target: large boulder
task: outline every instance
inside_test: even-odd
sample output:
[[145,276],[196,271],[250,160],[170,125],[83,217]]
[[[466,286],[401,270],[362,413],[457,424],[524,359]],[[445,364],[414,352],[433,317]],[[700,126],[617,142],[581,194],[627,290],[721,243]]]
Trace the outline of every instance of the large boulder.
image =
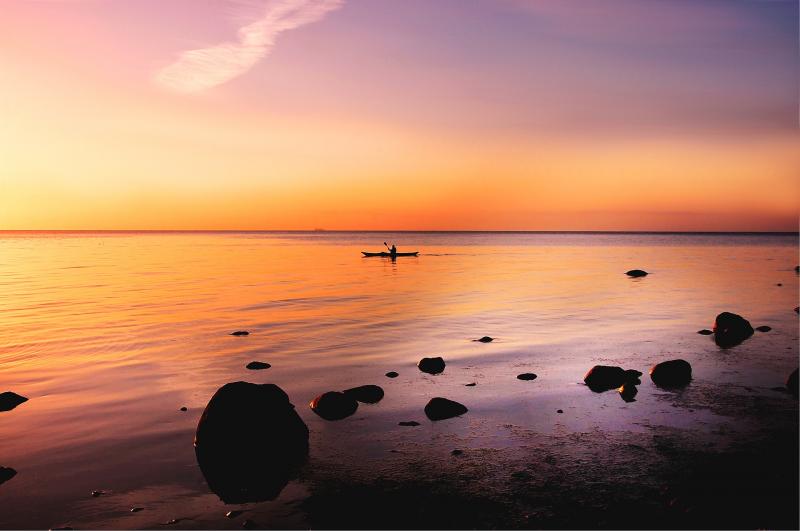
[[790,391],[795,398],[798,398],[798,369],[795,369],[789,376],[787,379],[786,384],[787,389]]
[[316,397],[310,404],[310,408],[318,415],[324,419],[329,421],[340,420],[350,416],[355,413],[358,407],[358,403],[354,397],[340,392],[330,391]]
[[9,411],[15,408],[19,405],[29,400],[28,398],[9,391],[7,392],[0,393],[0,411]]
[[754,329],[748,321],[739,315],[728,312],[723,312],[716,317],[713,330],[715,342],[721,347],[726,348],[737,345],[754,334]]
[[384,392],[382,388],[376,385],[364,385],[343,391],[343,394],[352,398],[359,402],[371,404],[379,402],[384,396]]
[[469,410],[463,405],[454,401],[439,397],[436,397],[431,399],[424,409],[426,416],[433,421],[443,420],[462,415]]
[[633,278],[643,277],[649,275],[646,271],[638,269],[633,269],[635,270],[630,270],[626,272],[626,275]]
[[652,367],[649,372],[651,379],[655,385],[664,388],[671,388],[682,387],[686,385],[691,381],[692,375],[692,370],[691,366],[687,361],[680,359],[675,359],[659,363]]
[[277,384],[227,383],[215,393],[207,405],[198,423],[194,443],[197,460],[210,489],[217,494],[224,503],[235,504],[274,500],[307,458],[309,433],[307,427],[295,410],[286,393]]
[[624,401],[629,403],[636,401],[635,398],[638,392],[637,386],[630,382],[625,382],[618,390],[620,396]]
[[434,357],[432,358],[422,358],[418,363],[418,368],[422,371],[431,374],[438,374],[443,372],[445,368],[445,363],[442,357]]
[[641,383],[639,378],[643,373],[633,370],[626,370],[620,367],[614,366],[607,366],[597,365],[588,371],[584,377],[584,381],[589,388],[595,392],[601,392],[613,389],[617,389],[627,383],[637,385]]

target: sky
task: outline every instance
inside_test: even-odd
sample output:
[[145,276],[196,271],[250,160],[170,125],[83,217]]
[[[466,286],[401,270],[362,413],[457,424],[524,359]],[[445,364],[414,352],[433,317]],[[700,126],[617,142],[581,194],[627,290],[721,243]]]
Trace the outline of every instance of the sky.
[[0,22],[0,229],[156,229],[567,230],[796,231],[800,209],[800,157],[798,123],[798,1],[790,0],[3,0]]

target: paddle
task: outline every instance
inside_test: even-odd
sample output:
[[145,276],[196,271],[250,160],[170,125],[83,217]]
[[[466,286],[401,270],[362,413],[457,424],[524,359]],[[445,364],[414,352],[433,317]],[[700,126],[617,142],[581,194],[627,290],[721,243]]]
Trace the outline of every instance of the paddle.
[[391,253],[391,249],[385,241],[384,244]]

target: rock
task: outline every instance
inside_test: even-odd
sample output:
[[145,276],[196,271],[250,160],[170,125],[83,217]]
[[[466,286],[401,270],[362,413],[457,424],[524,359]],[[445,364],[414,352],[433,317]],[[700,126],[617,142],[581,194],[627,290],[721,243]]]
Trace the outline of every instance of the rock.
[[700,330],[696,333],[703,335],[710,335],[714,333],[712,330],[704,329]]
[[224,385],[212,397],[199,420],[194,442],[198,463],[210,489],[225,503],[235,504],[257,502],[275,499],[307,458],[309,434],[307,427],[299,416],[286,393],[277,385],[237,382]]
[[398,373],[394,371],[390,371],[385,374],[385,376],[391,378],[395,378],[399,376],[399,374]]
[[232,511],[228,511],[225,515],[226,518],[232,519],[237,517],[241,515],[245,511],[239,510],[230,510]]
[[7,467],[0,467],[0,484],[2,484],[9,480],[13,478],[17,473],[13,468]]
[[131,513],[135,513],[143,510],[143,508],[141,507],[132,507],[130,510]]
[[746,339],[752,336],[754,332],[753,328],[748,321],[739,315],[727,312],[722,312],[716,318],[714,328],[715,341],[720,347],[725,348],[731,347],[739,344]]
[[438,374],[443,372],[445,368],[445,363],[442,357],[435,357],[433,358],[422,358],[418,363],[418,368],[422,371],[431,374]]
[[470,382],[472,383],[465,384],[463,385],[469,387],[473,387],[477,385],[477,383],[475,382]]
[[635,401],[635,397],[638,392],[637,386],[629,382],[627,382],[619,388],[619,393],[622,399],[626,402],[631,402]]
[[188,411],[188,408],[184,406],[180,408],[180,411],[184,412]]
[[563,410],[559,409],[558,408],[557,413],[562,414],[563,414]]
[[795,267],[795,269],[796,273],[800,273],[800,265],[799,265]]
[[634,269],[634,270],[627,271],[626,274],[627,275],[634,278],[643,277],[649,274],[646,271],[638,269]]
[[755,330],[759,331],[760,332],[768,332],[772,330],[771,326],[763,325],[755,328]]
[[91,496],[93,497],[97,497],[101,496],[105,494],[105,491],[101,490],[95,490],[91,492]]
[[19,405],[29,400],[25,397],[24,397],[13,392],[6,392],[0,393],[0,412],[13,410],[15,408]]
[[231,332],[230,335],[235,336],[245,336],[249,335],[249,331],[245,331],[242,330],[238,331]]
[[425,414],[430,420],[435,421],[447,419],[465,414],[468,410],[463,404],[440,397],[435,397],[430,400],[424,409]]
[[517,375],[517,379],[526,381],[530,381],[536,379],[537,375],[533,373],[524,373]]
[[402,421],[397,424],[400,426],[409,426],[411,427],[420,425],[420,423],[415,421]]
[[692,377],[692,370],[691,366],[687,361],[680,359],[676,359],[659,363],[652,367],[649,372],[651,379],[655,385],[664,388],[671,388],[682,387],[688,385]]
[[324,393],[313,400],[310,404],[311,410],[324,419],[330,421],[343,419],[355,413],[358,407],[358,402],[352,397],[340,392],[331,391]]
[[796,369],[788,376],[786,383],[787,388],[795,398],[798,398],[798,369]]
[[371,404],[379,402],[384,396],[384,392],[382,388],[376,385],[364,385],[343,391],[344,394],[359,402]]
[[777,288],[778,287],[782,287],[784,285],[781,283],[776,283]]
[[800,313],[800,306],[796,307],[795,307],[794,311],[797,313]]
[[462,455],[463,454],[463,450],[457,449],[455,449],[451,451],[451,455],[456,456]]
[[589,370],[584,377],[584,381],[589,388],[595,392],[601,392],[613,389],[617,389],[626,383],[630,383],[634,385],[641,383],[639,378],[643,373],[633,370],[625,370],[620,367],[614,366],[606,366],[598,365]]
[[271,366],[271,364],[263,362],[257,361],[252,361],[246,365],[246,368],[250,370],[260,370],[269,369]]
[[495,339],[489,336],[484,336],[474,341],[485,343],[488,343],[493,341]]

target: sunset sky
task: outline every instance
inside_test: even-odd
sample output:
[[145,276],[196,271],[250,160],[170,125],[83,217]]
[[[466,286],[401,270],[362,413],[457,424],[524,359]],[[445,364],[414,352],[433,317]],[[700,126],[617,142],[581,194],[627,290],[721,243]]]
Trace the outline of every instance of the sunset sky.
[[0,15],[0,229],[287,229],[558,230],[797,230],[800,207],[800,160],[798,116],[798,1],[788,0],[3,0]]

